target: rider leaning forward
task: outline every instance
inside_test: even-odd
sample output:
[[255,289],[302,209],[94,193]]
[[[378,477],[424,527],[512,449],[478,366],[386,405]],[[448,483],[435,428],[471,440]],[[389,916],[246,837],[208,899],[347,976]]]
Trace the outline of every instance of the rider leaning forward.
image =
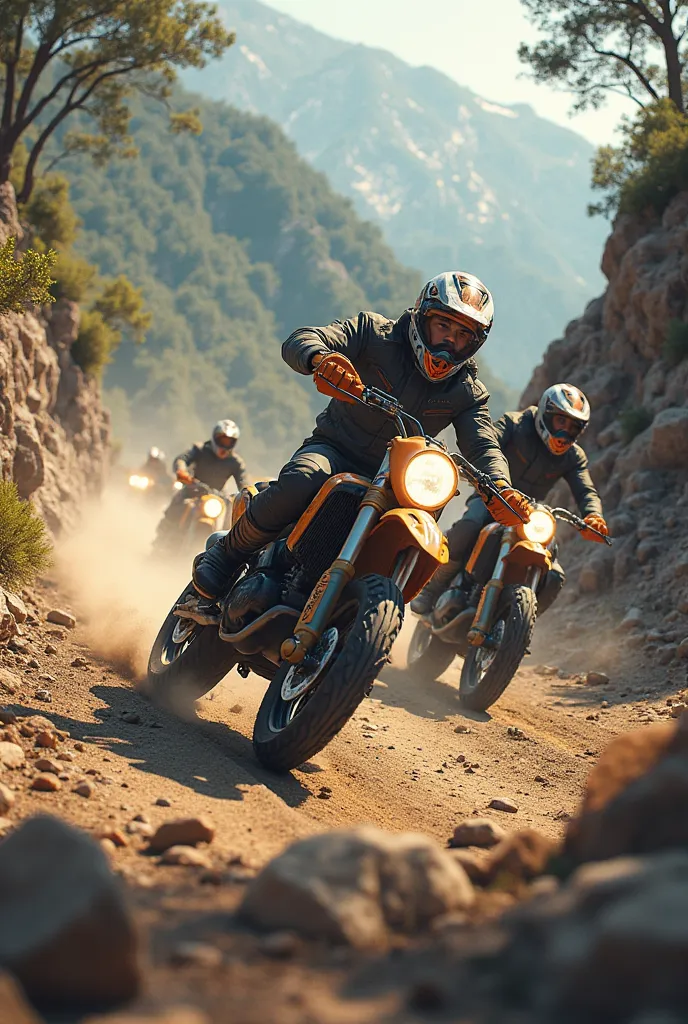
[[[602,514],[602,504],[589,472],[586,454],[576,442],[589,422],[590,408],[587,398],[578,388],[566,383],[553,385],[544,391],[537,406],[532,406],[520,412],[507,412],[495,424],[499,444],[507,459],[513,485],[538,501],[544,501],[552,488],[562,478],[566,481],[587,525],[603,538],[592,532],[583,532],[582,536],[589,540],[601,541],[609,532]],[[437,600],[452,580],[464,566],[482,530],[493,518],[478,496],[474,495],[468,500],[466,512],[447,532],[450,561],[437,571],[421,593],[411,604],[412,611],[422,615],[429,613]],[[542,613],[550,606],[564,585],[565,575],[560,563],[554,562],[538,595],[538,612]]]
[[[452,423],[461,452],[481,471],[490,476],[505,500],[487,499],[491,515],[506,526],[514,525],[528,514],[532,506],[511,487],[509,465],[500,447],[487,407],[488,391],[478,379],[473,357],[485,342],[493,323],[493,301],[489,290],[473,275],[458,271],[440,274],[425,285],[413,309],[406,310],[396,321],[370,311],[325,327],[304,327],[293,332],[282,347],[283,358],[296,372],[316,375],[337,386],[353,366],[365,385],[380,387],[400,400],[405,410],[419,420],[427,434],[435,436]],[[225,591],[233,575],[248,557],[279,536],[291,523],[295,522],[331,475],[346,471],[370,476],[376,473],[395,430],[393,422],[369,407],[333,400],[318,417],[314,431],[282,469],[277,480],[252,499],[247,510],[231,530],[194,563],[193,583],[202,598],[213,600]]]

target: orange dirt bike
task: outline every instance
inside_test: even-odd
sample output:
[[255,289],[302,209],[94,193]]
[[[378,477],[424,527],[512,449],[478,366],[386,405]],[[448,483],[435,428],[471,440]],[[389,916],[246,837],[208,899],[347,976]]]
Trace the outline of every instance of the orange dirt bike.
[[224,527],[230,500],[223,492],[210,487],[195,477],[189,484],[175,483],[174,490],[183,492],[183,498],[178,509],[178,514],[172,522],[165,515],[159,524],[153,547],[154,555],[183,554],[190,555],[204,545],[209,537]]
[[[498,700],[511,681],[528,649],[537,614],[537,594],[556,558],[556,520],[567,522],[580,531],[588,531],[609,545],[612,540],[591,528],[580,518],[567,510],[534,503],[534,509],[527,522],[507,529],[494,521],[483,528],[465,566],[450,583],[429,614],[419,618],[407,654],[407,666],[435,679],[447,669],[457,655],[463,657],[459,691],[462,704],[470,710],[484,711]],[[472,483],[470,472],[463,473]]]
[[[395,420],[397,431],[373,480],[353,473],[339,473],[327,481],[298,521],[280,538],[253,555],[220,601],[221,619],[218,624],[201,624],[183,617],[182,605],[194,589],[187,587],[161,627],[149,658],[148,681],[150,693],[165,701],[201,696],[214,687],[235,664],[244,677],[252,671],[270,680],[255,722],[253,740],[256,757],[272,770],[287,771],[305,762],[329,743],[367,695],[388,657],[403,620],[404,603],[410,601],[448,558],[446,540],[436,521],[445,505],[456,495],[458,480],[457,463],[469,465],[460,455],[451,456],[442,443],[424,434],[422,427],[390,394],[365,386],[355,377],[356,395],[319,379],[316,386],[325,394],[364,404]],[[233,523],[243,514],[256,489],[246,487],[234,500]]]

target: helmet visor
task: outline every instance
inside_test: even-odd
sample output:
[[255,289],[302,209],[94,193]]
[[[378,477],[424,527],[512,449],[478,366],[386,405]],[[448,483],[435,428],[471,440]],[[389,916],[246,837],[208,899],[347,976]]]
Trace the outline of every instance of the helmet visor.
[[215,454],[222,459],[228,458],[236,444],[236,438],[227,435],[223,433],[213,435],[212,441]]
[[427,346],[434,356],[443,358],[450,363],[468,359],[477,351],[481,344],[481,340],[475,324],[467,318],[455,315],[451,315],[443,310],[431,309],[426,313],[426,325],[424,333]]
[[555,408],[546,410],[544,417],[545,425],[551,436],[556,440],[573,444],[583,431],[586,425],[584,422],[574,419],[562,413]]

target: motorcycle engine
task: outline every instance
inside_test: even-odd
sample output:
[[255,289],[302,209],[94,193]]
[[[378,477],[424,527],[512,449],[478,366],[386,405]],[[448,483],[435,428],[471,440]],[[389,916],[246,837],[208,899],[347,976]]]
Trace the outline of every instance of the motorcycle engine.
[[281,584],[274,574],[259,570],[249,574],[239,581],[231,592],[230,599],[225,608],[224,622],[230,624],[232,632],[238,632],[261,614],[280,601],[281,595]]
[[447,623],[467,608],[469,596],[463,588],[459,587],[452,587],[443,593],[437,601],[434,608],[432,617],[434,626],[438,627]]

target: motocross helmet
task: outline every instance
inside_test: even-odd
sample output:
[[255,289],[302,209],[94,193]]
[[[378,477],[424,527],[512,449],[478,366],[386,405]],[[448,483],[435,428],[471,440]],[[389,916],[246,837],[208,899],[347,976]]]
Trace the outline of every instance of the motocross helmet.
[[[554,384],[545,390],[540,399],[535,416],[535,425],[541,439],[550,452],[556,455],[564,455],[585,429],[590,419],[590,405],[585,395],[576,387],[567,383]],[[554,429],[554,416],[565,416],[569,423],[565,429]]]
[[[457,373],[476,353],[484,343],[492,326],[494,314],[494,306],[491,294],[478,278],[468,272],[456,271],[442,273],[429,281],[422,290],[411,313],[409,329],[409,338],[418,366],[425,377],[432,382],[442,381]],[[430,347],[428,321],[434,315],[445,316],[469,328],[473,338],[458,352],[449,347]]]
[[158,448],[154,446],[149,449],[148,454],[148,460],[154,461],[165,462],[165,453]]
[[215,455],[219,458],[224,459],[229,457],[237,442],[240,436],[240,430],[236,423],[229,419],[225,419],[218,422],[213,429],[210,441],[211,447]]

